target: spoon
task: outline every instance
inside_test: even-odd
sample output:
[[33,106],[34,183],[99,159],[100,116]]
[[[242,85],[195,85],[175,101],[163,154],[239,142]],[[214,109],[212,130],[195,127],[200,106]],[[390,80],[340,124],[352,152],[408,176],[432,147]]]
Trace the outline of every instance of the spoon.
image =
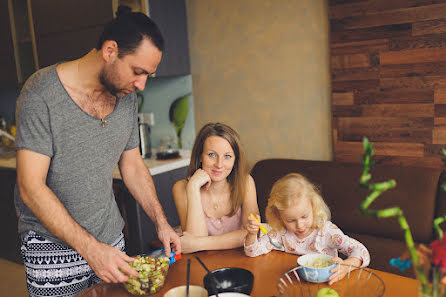
[[190,264],[191,260],[189,258],[187,261],[187,274],[186,291],[186,297],[189,297],[189,292],[190,276]]
[[216,297],[219,297],[218,292],[216,288],[216,284],[218,284],[218,282],[214,275],[211,272],[198,256],[194,256],[202,266],[208,273],[213,281],[211,281],[212,290],[214,291]]
[[[283,246],[277,239],[273,238],[270,237],[267,230],[264,226],[260,225],[259,227],[262,232],[267,235],[268,238],[270,243],[275,247],[278,249],[283,250]],[[254,218],[256,222],[260,223],[260,222],[251,212],[250,216]]]

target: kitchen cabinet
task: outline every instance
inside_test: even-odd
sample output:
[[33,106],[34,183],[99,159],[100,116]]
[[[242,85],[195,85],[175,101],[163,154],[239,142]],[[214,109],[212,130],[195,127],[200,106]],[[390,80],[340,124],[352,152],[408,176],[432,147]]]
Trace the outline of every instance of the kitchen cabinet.
[[[190,68],[185,1],[181,0],[81,0],[74,1],[70,0],[9,0],[0,2],[0,52],[1,56],[0,79],[0,87],[14,87],[20,85],[36,70],[61,61],[73,60],[84,55],[95,46],[104,27],[113,17],[119,4],[129,5],[134,8],[136,7],[151,17],[159,26],[165,40],[165,49],[162,59],[155,76],[170,76],[190,74]],[[136,6],[131,2],[137,2],[144,3]]]
[[[149,242],[158,239],[154,223],[150,219],[125,187],[121,180],[114,180],[115,188],[119,187],[119,190],[114,192],[121,197],[116,199],[120,205],[121,212],[126,221],[126,226],[124,231],[126,242],[126,250],[127,254],[132,255],[146,253],[153,248]],[[169,223],[173,227],[180,225],[180,222],[177,213],[172,194],[172,187],[178,180],[185,179],[187,175],[188,166],[157,174],[152,176],[159,200]]]
[[18,217],[17,219],[14,203],[14,189],[16,181],[16,170],[9,168],[0,168],[0,201],[1,205],[0,210],[0,222],[2,233],[1,232],[2,240],[0,246],[0,257],[17,263],[23,263],[23,261],[20,253],[21,241],[18,231]]
[[35,71],[32,56],[32,48],[28,24],[28,15],[26,12],[26,0],[9,0],[0,2],[0,62],[0,88],[14,87],[23,82],[24,78]]
[[156,23],[159,27],[165,41],[165,48],[162,59],[154,76],[160,77],[169,76],[185,75],[190,74],[190,64],[189,49],[185,0],[113,0],[113,10],[116,11],[119,5],[126,5],[132,8],[132,11],[140,11],[150,16]]
[[156,76],[164,76],[185,75],[190,74],[190,63],[187,30],[187,25],[185,1],[183,0],[149,0],[149,15],[158,25],[165,39],[165,50],[163,54],[162,60],[157,69]]
[[0,68],[0,88],[4,88],[4,87],[17,84],[17,74],[15,66],[14,55],[13,41],[12,39],[11,28],[9,20],[8,3],[7,1],[0,1],[0,37],[3,42],[0,42],[0,55],[1,59]]
[[113,17],[113,13],[110,0],[78,0],[74,1],[70,0],[32,0],[30,9],[32,13],[33,24],[35,35],[36,47],[39,69],[48,66],[60,61],[72,60],[83,56],[96,46],[99,37],[105,26]]

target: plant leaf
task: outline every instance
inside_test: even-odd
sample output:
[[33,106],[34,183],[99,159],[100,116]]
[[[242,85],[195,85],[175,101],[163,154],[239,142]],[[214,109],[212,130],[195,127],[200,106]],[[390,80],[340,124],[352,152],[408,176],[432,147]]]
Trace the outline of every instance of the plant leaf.
[[177,128],[177,127],[181,127],[182,128],[187,117],[188,105],[188,95],[184,96],[176,99],[171,105],[169,111],[169,119],[172,124]]

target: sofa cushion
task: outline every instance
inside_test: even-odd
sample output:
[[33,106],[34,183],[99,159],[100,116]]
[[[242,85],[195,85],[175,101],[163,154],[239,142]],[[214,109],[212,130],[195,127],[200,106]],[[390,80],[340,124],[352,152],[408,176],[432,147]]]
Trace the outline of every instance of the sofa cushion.
[[364,244],[368,248],[370,255],[371,259],[369,267],[378,270],[400,275],[402,276],[415,278],[415,274],[412,266],[402,271],[390,265],[389,261],[393,258],[401,257],[403,253],[407,250],[405,242],[398,240],[389,239],[380,237],[353,233],[349,233],[348,235]]
[[[260,211],[263,219],[270,190],[274,182],[288,173],[295,172],[302,174],[320,188],[323,197],[332,212],[332,221],[340,227],[343,231],[400,240],[404,240],[404,235],[396,218],[378,219],[362,215],[359,209],[360,202],[368,195],[368,191],[359,187],[358,183],[363,167],[359,164],[342,163],[327,161],[314,161],[287,159],[268,159],[257,162],[253,168],[251,173],[255,181]],[[432,237],[432,222],[435,210],[437,186],[442,169],[375,165],[371,170],[372,182],[381,182],[392,178],[396,180],[397,187],[385,192],[372,203],[369,209],[382,209],[397,206],[401,207],[408,222],[415,240],[421,242],[429,242]]]

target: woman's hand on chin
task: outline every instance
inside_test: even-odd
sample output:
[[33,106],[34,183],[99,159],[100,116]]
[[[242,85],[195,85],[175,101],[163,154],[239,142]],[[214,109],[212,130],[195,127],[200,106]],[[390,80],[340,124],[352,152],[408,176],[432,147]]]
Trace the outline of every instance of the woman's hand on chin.
[[208,173],[202,169],[197,169],[194,174],[190,177],[188,184],[188,186],[199,189],[204,186],[206,190],[208,190],[211,184],[211,179]]

